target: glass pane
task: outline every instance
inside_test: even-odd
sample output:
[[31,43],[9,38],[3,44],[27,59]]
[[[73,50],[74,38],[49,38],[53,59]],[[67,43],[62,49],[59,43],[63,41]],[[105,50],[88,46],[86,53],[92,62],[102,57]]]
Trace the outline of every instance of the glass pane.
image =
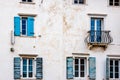
[[33,77],[33,73],[31,72],[29,72],[29,77]]
[[31,66],[29,66],[29,71],[33,71],[33,67]]
[[22,35],[26,35],[26,30],[22,30]]
[[80,76],[83,77],[84,77],[84,72],[81,72]]
[[23,72],[23,77],[27,77],[27,72]]
[[115,2],[119,3],[119,0],[115,0]]
[[110,73],[110,78],[113,78],[113,73]]
[[21,1],[25,1],[27,0],[23,0]]
[[119,67],[115,67],[115,72],[119,72]]
[[110,1],[109,4],[109,5],[113,5],[113,0],[108,0]]
[[119,6],[119,3],[114,3],[115,6]]
[[22,19],[22,24],[26,25],[24,24],[26,24],[26,19]]
[[74,3],[77,4],[78,2],[78,0],[74,0]]
[[115,61],[115,66],[118,66],[118,61]]
[[84,65],[81,65],[80,70],[83,71],[84,71]]
[[84,64],[84,59],[81,59],[81,60],[80,64]]
[[27,70],[27,66],[23,66],[23,72],[26,72]]
[[32,2],[32,0],[28,0],[28,2]]
[[110,72],[113,72],[113,67],[110,67]]
[[79,68],[77,64],[75,67],[75,70],[80,70],[77,68]]
[[79,73],[77,72],[75,72],[75,77],[79,77]]
[[115,73],[115,78],[119,78],[119,74],[117,73]]
[[26,30],[26,25],[23,25],[22,23],[22,31],[23,29]]
[[79,64],[79,59],[75,59],[75,64]]
[[33,60],[31,59],[29,59],[29,65],[32,65],[33,64]]
[[80,5],[82,3],[83,5],[84,1],[85,0],[79,0]]
[[23,65],[25,65],[26,67],[27,63],[27,59],[24,58],[23,61]]
[[110,60],[110,65],[113,65],[113,60]]

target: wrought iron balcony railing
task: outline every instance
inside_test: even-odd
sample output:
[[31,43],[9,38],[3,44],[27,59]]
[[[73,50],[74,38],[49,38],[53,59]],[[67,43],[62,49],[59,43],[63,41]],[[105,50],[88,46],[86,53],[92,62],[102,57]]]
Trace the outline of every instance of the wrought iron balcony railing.
[[90,34],[86,37],[85,42],[86,42],[90,45],[104,45],[102,46],[107,45],[113,41],[113,40],[109,33],[111,32],[109,31],[96,31],[92,30],[87,32]]

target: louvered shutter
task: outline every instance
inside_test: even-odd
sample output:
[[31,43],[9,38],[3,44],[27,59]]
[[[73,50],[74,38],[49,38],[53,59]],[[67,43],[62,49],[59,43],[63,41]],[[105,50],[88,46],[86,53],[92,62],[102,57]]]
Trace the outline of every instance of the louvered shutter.
[[20,60],[21,62],[20,57],[15,57],[14,60],[14,79],[20,79]]
[[94,57],[89,57],[89,79],[92,80],[96,80],[96,58]]
[[41,58],[36,58],[36,78],[38,79],[42,79],[43,77],[43,59]]
[[108,58],[106,58],[106,80],[109,80],[110,76],[109,74],[110,72],[110,59]]
[[67,57],[66,63],[67,61],[66,66],[66,68],[67,72],[66,70],[67,78],[68,79],[73,79],[73,58],[71,57]]
[[28,17],[27,24],[27,36],[34,36],[34,18],[32,17]]
[[20,18],[21,17],[17,16],[15,17],[14,18],[14,35],[16,36],[20,36]]

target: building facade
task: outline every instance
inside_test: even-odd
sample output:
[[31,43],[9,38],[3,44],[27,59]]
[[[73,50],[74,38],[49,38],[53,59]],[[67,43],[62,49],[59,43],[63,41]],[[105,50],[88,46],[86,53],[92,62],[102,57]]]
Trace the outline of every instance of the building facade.
[[1,63],[0,70],[1,70],[0,75],[0,80],[120,80],[120,30],[120,0],[11,0],[1,0],[0,2],[1,16],[0,14],[1,19],[0,24],[0,30],[1,46],[0,44],[1,54],[0,59]]

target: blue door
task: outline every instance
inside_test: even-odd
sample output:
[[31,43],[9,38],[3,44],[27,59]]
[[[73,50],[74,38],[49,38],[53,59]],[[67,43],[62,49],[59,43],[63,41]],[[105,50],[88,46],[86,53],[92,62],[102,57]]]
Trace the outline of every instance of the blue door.
[[101,28],[102,24],[101,26],[102,22],[102,19],[100,18],[91,18],[91,26],[90,37],[90,41],[93,42],[101,42]]
[[96,38],[97,42],[101,42],[101,19],[97,19],[97,23],[96,28],[97,26],[96,34],[97,40]]
[[91,21],[91,28],[90,35],[90,39],[91,41],[89,42],[94,42],[95,38],[95,28],[94,30],[95,26],[95,19],[92,18]]

